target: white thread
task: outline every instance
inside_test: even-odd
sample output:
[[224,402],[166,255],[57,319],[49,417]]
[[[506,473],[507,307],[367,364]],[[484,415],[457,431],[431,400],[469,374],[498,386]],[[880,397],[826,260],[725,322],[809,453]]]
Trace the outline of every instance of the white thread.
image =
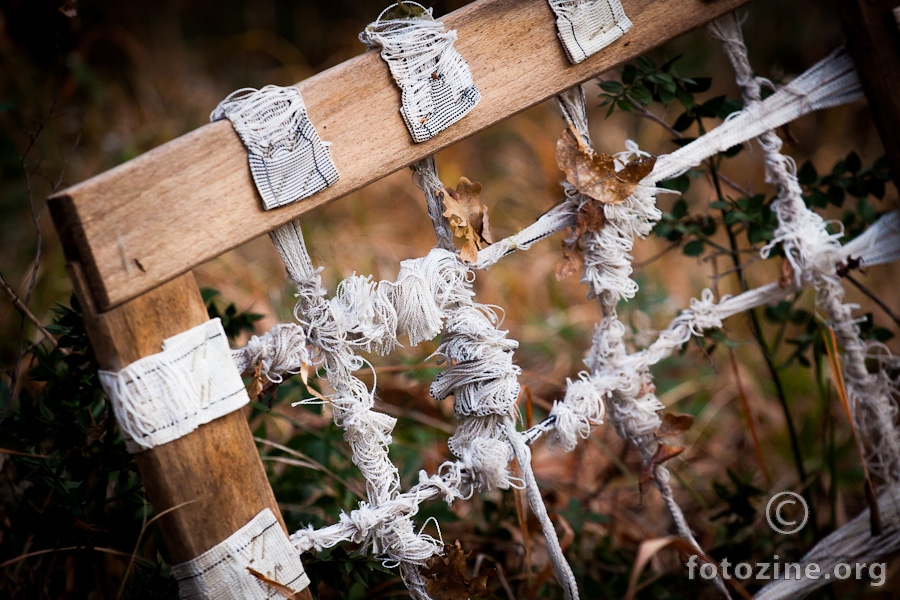
[[876,222],[872,224],[860,235],[843,246],[833,259],[837,263],[842,263],[846,265],[853,259],[859,260],[861,266],[868,267],[891,262],[900,258],[900,211],[892,211],[882,215]]
[[[624,343],[625,329],[615,315],[615,302],[633,292],[628,254],[635,236],[645,236],[658,218],[651,175],[622,205],[605,207],[609,238],[584,240],[587,283],[605,311],[586,362],[590,371],[569,384],[565,399],[556,403],[549,418],[529,432],[517,433],[514,428],[518,369],[510,359],[516,343],[496,328],[499,319],[490,308],[473,302],[469,270],[448,250],[434,250],[426,258],[403,262],[396,282],[373,282],[371,278],[354,276],[342,282],[339,293],[329,302],[294,223],[272,234],[301,295],[297,311],[312,362],[326,366],[337,424],[345,428],[357,463],[366,478],[370,500],[329,528],[300,530],[291,537],[299,550],[324,548],[346,539],[355,540],[393,566],[397,565],[415,597],[427,597],[417,567],[440,549],[440,541],[411,527],[420,502],[439,497],[449,502],[481,490],[523,486],[539,517],[543,506],[528,464],[526,444],[551,431],[562,446],[570,448],[606,416],[622,436],[635,442],[646,461],[655,451],[661,405],[653,389],[649,368],[705,329],[720,327],[724,318],[752,307],[784,298],[798,288],[773,284],[716,302],[708,289],[643,351],[628,355]],[[457,416],[461,422],[449,445],[460,460],[443,464],[435,476],[420,473],[420,483],[402,495],[391,473],[397,471],[389,461],[385,476],[386,447],[394,421],[371,410],[371,393],[350,373],[366,364],[354,351],[390,351],[398,333],[408,332],[412,345],[435,336],[443,327],[444,334],[438,355],[452,364],[432,386],[436,397],[453,394]],[[582,201],[570,186],[566,200],[527,229],[479,253],[478,268],[486,268],[503,256],[573,223]],[[657,466],[654,479],[681,536],[699,549],[674,498],[666,469]],[[552,523],[541,519],[555,571],[567,595],[578,594],[564,558],[554,549]],[[561,98],[567,119],[589,140],[581,110],[584,96],[578,91]],[[507,463],[515,453],[523,463],[524,481],[510,477]],[[617,169],[641,150],[629,143],[627,152],[616,156]],[[822,106],[856,97],[845,90],[837,97],[817,100]],[[896,390],[896,383],[881,377],[878,385]],[[882,361],[895,360],[872,347]],[[828,254],[833,268],[839,253]],[[430,187],[441,185],[435,172]],[[706,144],[706,151],[715,152],[716,144]],[[375,433],[357,437],[359,431]],[[834,76],[826,68],[825,79]]]
[[863,95],[852,61],[842,46],[796,78],[792,82],[761,102],[748,105],[742,111],[731,116],[722,124],[696,140],[668,155],[660,156],[647,180],[657,182],[680,175],[710,156],[744,142],[811,112],[861,99]]
[[226,336],[219,319],[214,319],[166,340],[162,344],[162,352],[140,359],[117,372],[99,371],[100,382],[112,402],[115,414],[129,452],[136,453],[170,442],[189,433],[201,425],[234,411],[248,403],[249,399],[239,374],[232,361]]
[[621,37],[631,29],[632,24],[626,15],[619,0],[549,0],[549,4],[557,17],[556,21],[558,36],[569,59],[574,64],[580,63]]
[[310,582],[297,553],[270,508],[265,508],[249,522],[225,540],[188,562],[173,565],[171,569],[172,576],[178,581],[179,597],[185,600],[195,600],[214,598],[218,600],[256,600],[283,599],[283,595],[250,572],[248,567],[296,592],[308,587]]
[[359,39],[370,48],[381,48],[381,56],[387,63],[393,77],[401,90],[402,104],[400,112],[415,143],[429,140],[470,112],[482,97],[474,84],[470,69],[453,44],[457,37],[456,30],[445,31],[443,22],[434,20],[431,10],[413,2],[403,3],[420,8],[421,17],[381,19],[393,6],[389,7],[359,35]]
[[210,120],[229,119],[247,149],[252,176],[267,210],[288,204],[310,196],[338,181],[339,175],[332,161],[328,146],[322,142],[307,115],[306,108],[299,90],[293,86],[283,87],[270,85],[259,90],[248,88],[237,90],[224,99],[211,113]]
[[[858,320],[853,317],[854,305],[843,304],[844,291],[836,271],[836,256],[845,256],[838,241],[844,232],[830,233],[827,228],[828,223],[804,204],[793,160],[781,154],[782,140],[771,130],[760,135],[759,140],[765,152],[767,180],[778,186],[778,196],[772,205],[779,222],[774,239],[761,250],[761,257],[766,258],[773,247],[779,242],[793,268],[795,285],[803,281],[815,289],[817,303],[825,312],[838,342],[843,348],[842,361],[847,394],[856,426],[863,433],[861,443],[868,447],[867,459],[871,470],[892,484],[889,489],[895,490],[893,483],[900,482],[900,435],[897,428],[898,406],[890,389],[878,384],[878,377],[869,374],[866,364],[866,348],[859,336]],[[760,101],[760,80],[753,77],[737,19],[733,15],[722,18],[711,27],[712,34],[722,40],[736,71],[738,83],[742,88],[750,111],[764,103]],[[818,62],[819,71],[833,70],[844,74],[841,79],[848,80],[846,73],[856,73],[847,54],[839,51],[829,57],[833,63],[830,67],[821,67],[826,61]],[[868,237],[874,241],[896,230],[896,217],[889,216]],[[893,241],[887,245],[884,258],[894,256],[900,248],[900,243]],[[871,243],[866,238],[857,244],[860,250],[869,249]],[[825,86],[842,87],[834,82]],[[900,502],[900,494],[895,499]]]
[[276,324],[272,330],[261,336],[252,336],[245,347],[232,351],[232,356],[239,373],[247,375],[254,374],[259,367],[260,376],[274,383],[281,383],[283,379],[282,374],[295,374],[300,373],[303,365],[311,362],[303,330],[297,323]]

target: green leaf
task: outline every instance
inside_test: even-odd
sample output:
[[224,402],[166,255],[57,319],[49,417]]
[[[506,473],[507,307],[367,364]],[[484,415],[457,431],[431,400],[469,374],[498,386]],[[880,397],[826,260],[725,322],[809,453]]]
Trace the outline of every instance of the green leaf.
[[660,67],[660,71],[665,73],[669,73],[674,64],[683,57],[683,54],[679,54],[674,57],[668,60]]
[[711,77],[696,77],[691,80],[686,80],[686,86],[687,91],[695,94],[707,91],[711,85]]
[[694,116],[687,112],[683,112],[676,120],[675,118],[675,122],[672,126],[672,129],[679,132],[687,130],[690,126],[694,124]]
[[684,245],[683,249],[683,253],[688,256],[698,256],[702,254],[705,246],[702,240],[694,239]]
[[806,160],[798,171],[797,176],[799,183],[804,186],[810,186],[816,183],[818,179],[818,174],[813,164],[808,160]]
[[726,158],[730,158],[738,154],[743,148],[743,144],[737,144],[727,149],[722,153]]
[[210,288],[203,288],[200,290],[202,299],[204,304],[208,304],[215,297],[220,295],[220,292],[218,290]]
[[675,98],[674,90],[670,90],[667,86],[660,86],[658,93],[659,98],[661,103],[665,106],[667,106],[673,102]]
[[637,85],[630,88],[629,95],[636,101],[645,106],[649,106],[653,101],[652,93],[645,86]]
[[690,178],[685,174],[684,174],[677,177],[659,182],[657,185],[662,188],[668,189],[682,193],[686,192],[690,186]]
[[653,60],[646,56],[639,56],[636,60],[639,68],[648,73],[657,71],[657,68]]
[[688,205],[685,199],[682,198],[675,202],[672,211],[672,217],[679,220],[685,217],[688,213]]
[[845,158],[844,162],[844,166],[847,171],[854,174],[858,173],[862,166],[861,160],[857,153],[853,151]]
[[599,83],[600,88],[606,92],[613,94],[620,94],[624,89],[623,85],[617,81],[611,80],[606,80]]
[[629,85],[633,83],[637,75],[637,69],[633,65],[629,64],[623,68],[621,80],[625,85]]
[[837,207],[842,206],[845,196],[844,190],[840,186],[836,185],[831,185],[828,189],[827,194],[827,198],[829,203]]
[[678,87],[676,91],[676,96],[678,100],[686,110],[690,110],[695,104],[694,96],[683,87]]

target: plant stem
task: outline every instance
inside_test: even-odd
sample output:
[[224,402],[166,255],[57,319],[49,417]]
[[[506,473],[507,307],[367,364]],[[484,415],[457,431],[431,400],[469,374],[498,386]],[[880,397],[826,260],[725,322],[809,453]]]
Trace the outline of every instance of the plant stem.
[[[788,405],[787,398],[781,378],[763,334],[755,309],[749,309],[747,313],[751,327],[751,333],[761,350],[767,369],[776,389],[776,393],[786,419],[792,452],[797,473],[801,484],[806,481],[806,472],[804,466],[797,433]],[[732,250],[730,254],[737,274],[741,290],[746,293],[749,289],[742,266],[736,237],[725,219],[727,215],[726,209],[722,209],[724,224]],[[724,200],[718,175],[716,164],[710,160],[710,173],[719,200]]]
[[885,303],[879,298],[866,286],[852,277],[849,273],[843,276],[849,281],[858,289],[877,304],[899,327],[900,325],[900,317]]

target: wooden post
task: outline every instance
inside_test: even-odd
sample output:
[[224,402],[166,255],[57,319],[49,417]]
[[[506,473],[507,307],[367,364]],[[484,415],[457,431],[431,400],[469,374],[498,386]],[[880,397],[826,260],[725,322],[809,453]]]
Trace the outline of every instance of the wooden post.
[[892,11],[900,6],[900,0],[836,0],[847,38],[847,47],[853,59],[871,110],[874,123],[883,143],[890,166],[892,178],[896,186],[900,190],[900,25]]
[[[236,411],[217,419],[176,440],[134,455],[149,501],[157,514],[173,509],[158,521],[173,563],[191,560],[226,539],[265,508],[271,509],[287,534],[286,528],[243,412]],[[98,313],[82,287],[83,281],[77,263],[70,263],[70,272],[84,310],[86,327],[100,365],[105,369],[118,370],[143,357],[160,352],[163,340],[207,321],[208,316],[193,274],[189,272],[109,311]],[[295,597],[305,600],[312,599],[308,588]]]

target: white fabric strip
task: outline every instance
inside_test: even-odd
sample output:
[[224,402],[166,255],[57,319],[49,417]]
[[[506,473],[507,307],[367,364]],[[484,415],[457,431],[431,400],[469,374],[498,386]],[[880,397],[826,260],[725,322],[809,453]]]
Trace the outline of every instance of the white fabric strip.
[[248,523],[224,541],[190,561],[172,566],[171,575],[178,581],[179,595],[181,599],[251,600],[284,599],[284,595],[252,573],[249,569],[296,592],[308,588],[310,581],[296,551],[271,510],[267,507]]
[[655,183],[682,174],[708,157],[763,134],[813,111],[836,106],[864,98],[852,60],[842,46],[796,78],[792,82],[764,100],[745,107],[743,111],[730,116],[723,124],[689,144],[668,155],[660,156],[653,171],[645,180]]
[[307,114],[306,108],[299,90],[293,86],[283,87],[270,85],[259,90],[248,88],[235,91],[223,100],[210,115],[210,121],[229,119],[248,150],[249,163],[253,178],[267,210],[292,203],[315,194],[338,181],[339,176],[327,146],[319,137]]
[[621,37],[631,29],[632,24],[626,15],[619,0],[549,0],[549,4],[557,17],[557,31],[569,60],[574,64],[580,63]]
[[245,387],[235,366],[221,321],[217,318],[163,341],[163,352],[140,359],[117,372],[100,370],[99,375],[100,381],[111,401],[128,450],[132,453],[141,452],[177,439],[189,433],[201,425],[240,408],[249,402]]
[[387,9],[359,35],[360,40],[371,48],[381,48],[381,55],[402,92],[402,105],[400,111],[414,141],[420,143],[430,139],[463,117],[475,107],[481,96],[473,81],[469,66],[452,44],[458,38],[455,30],[445,31],[443,23],[432,18],[432,9],[426,9],[413,2],[404,2],[404,6],[412,5],[421,9],[421,17],[382,19],[393,6]]

